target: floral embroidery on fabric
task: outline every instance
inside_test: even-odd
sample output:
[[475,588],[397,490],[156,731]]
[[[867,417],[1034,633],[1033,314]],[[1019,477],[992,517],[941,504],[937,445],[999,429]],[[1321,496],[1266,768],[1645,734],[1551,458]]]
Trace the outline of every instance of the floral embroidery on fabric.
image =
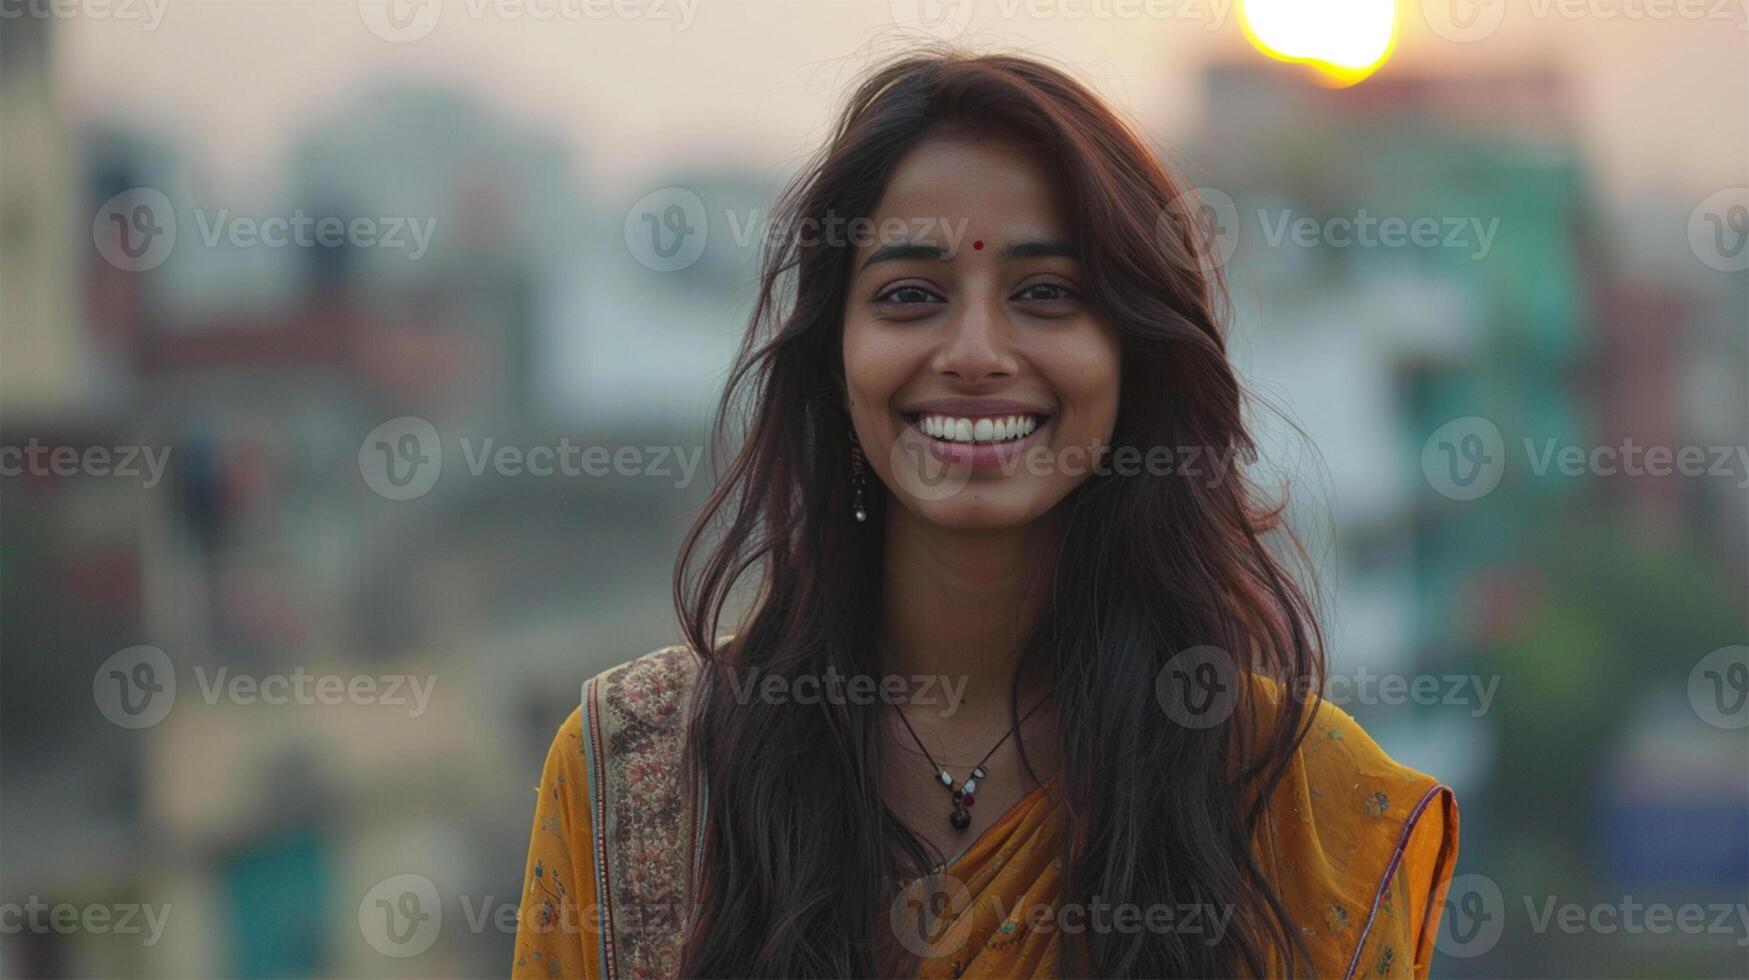
[[1375,791],[1366,797],[1364,807],[1368,816],[1381,817],[1385,814],[1389,806],[1389,797],[1384,793]]
[[696,796],[684,759],[685,712],[698,662],[684,646],[661,649],[606,674],[590,687],[588,737],[596,749],[597,763],[591,788],[598,815],[595,846],[600,865],[597,885],[604,927],[602,954],[605,976],[666,977],[677,975],[691,893],[692,861],[699,829],[695,808]]

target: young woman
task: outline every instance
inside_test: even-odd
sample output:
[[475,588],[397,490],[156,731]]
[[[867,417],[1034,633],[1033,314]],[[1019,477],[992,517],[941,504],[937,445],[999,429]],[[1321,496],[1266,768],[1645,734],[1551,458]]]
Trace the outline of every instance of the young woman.
[[[1020,56],[924,55],[883,66],[859,86],[824,149],[782,201],[785,236],[768,247],[760,299],[725,395],[715,437],[741,441],[682,552],[674,583],[685,641],[595,676],[553,743],[540,786],[514,962],[515,976],[1424,976],[1457,848],[1457,810],[1448,789],[1390,759],[1339,709],[1318,700],[1324,666],[1312,607],[1264,540],[1279,522],[1239,465],[1254,456],[1217,312],[1222,289],[1176,188],[1135,134],[1088,90],[1056,69]],[[732,632],[719,634],[727,605],[750,569],[758,587]]]

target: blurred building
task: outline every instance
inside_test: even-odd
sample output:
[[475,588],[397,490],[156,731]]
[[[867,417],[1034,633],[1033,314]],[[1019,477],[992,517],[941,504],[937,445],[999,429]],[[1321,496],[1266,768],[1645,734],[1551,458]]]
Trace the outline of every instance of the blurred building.
[[[8,142],[27,126],[67,146],[63,167],[6,168],[7,235],[40,266],[3,264],[32,330],[6,328],[4,442],[167,447],[169,473],[155,488],[98,479],[6,479],[6,900],[148,896],[173,908],[172,926],[156,946],[31,933],[6,954],[5,975],[468,975],[502,970],[512,942],[496,906],[517,902],[533,785],[550,739],[590,673],[672,640],[668,571],[682,516],[704,487],[641,477],[474,473],[466,446],[692,446],[699,434],[681,426],[704,392],[690,383],[649,392],[630,412],[582,426],[554,396],[547,368],[569,299],[615,278],[581,259],[586,217],[568,159],[550,143],[451,93],[397,86],[360,99],[303,137],[284,200],[253,211],[213,197],[195,162],[146,134],[106,124],[83,133],[76,152],[46,107],[45,17],[5,26]],[[302,208],[312,216],[429,221],[436,232],[422,255],[344,245],[271,248],[206,237],[219,217],[270,217]],[[66,232],[113,195],[140,186],[164,191],[176,210],[178,243],[163,265],[144,273],[118,267]],[[437,882],[452,923],[439,946],[410,964],[382,956],[361,933],[359,904],[375,881],[409,872]],[[110,654],[140,643],[166,650],[179,680],[174,712],[152,728],[131,732],[105,722],[92,703],[93,674]],[[361,478],[360,449],[373,426],[407,414],[433,423],[448,455],[434,489],[413,501],[386,500]],[[413,718],[409,704],[235,704],[224,683],[305,673],[343,678],[404,676],[432,683],[429,710]],[[693,349],[710,300],[699,294],[671,349]],[[29,115],[13,130],[12,97]],[[476,926],[466,913],[493,905]]]
[[[1743,380],[1705,367],[1743,363],[1742,282],[1693,281],[1694,262],[1659,279],[1629,278],[1612,243],[1619,237],[1591,189],[1567,88],[1550,72],[1436,78],[1385,74],[1353,89],[1326,89],[1285,68],[1245,66],[1211,69],[1202,134],[1188,151],[1191,181],[1235,203],[1236,215],[1205,211],[1234,255],[1226,267],[1236,315],[1233,352],[1266,398],[1283,405],[1317,451],[1308,459],[1292,425],[1259,417],[1277,465],[1310,502],[1295,509],[1332,588],[1331,670],[1490,677],[1500,683],[1493,706],[1349,706],[1389,752],[1452,783],[1464,808],[1464,869],[1489,873],[1511,897],[1552,893],[1581,902],[1626,892],[1676,902],[1720,898],[1749,877],[1749,775],[1742,771],[1742,741],[1701,723],[1683,702],[1688,670],[1705,651],[1740,640],[1745,493],[1738,480],[1537,472],[1533,456],[1547,447],[1728,446],[1742,439]],[[1442,967],[1501,976],[1667,969],[1671,950],[1621,935],[1534,936],[1517,927],[1492,956]],[[1498,486],[1475,500],[1450,497],[1423,452],[1441,426],[1475,417],[1498,429],[1504,458]],[[1383,248],[1317,234],[1301,245],[1285,232],[1292,222],[1358,219],[1440,219],[1438,245]],[[1687,947],[1680,968],[1705,973],[1742,958],[1726,935]],[[1498,224],[1485,249],[1479,232]]]

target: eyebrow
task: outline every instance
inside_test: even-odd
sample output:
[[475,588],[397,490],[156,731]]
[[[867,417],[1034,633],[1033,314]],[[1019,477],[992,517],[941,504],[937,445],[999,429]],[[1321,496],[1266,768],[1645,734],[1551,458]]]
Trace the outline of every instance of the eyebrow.
[[[1079,248],[1071,243],[1059,240],[1035,240],[1013,243],[1005,247],[997,255],[1002,260],[1021,258],[1061,257],[1079,261],[1081,257]],[[860,268],[864,270],[879,262],[912,259],[934,259],[944,261],[948,259],[947,250],[939,245],[914,242],[901,242],[881,246],[873,252]]]

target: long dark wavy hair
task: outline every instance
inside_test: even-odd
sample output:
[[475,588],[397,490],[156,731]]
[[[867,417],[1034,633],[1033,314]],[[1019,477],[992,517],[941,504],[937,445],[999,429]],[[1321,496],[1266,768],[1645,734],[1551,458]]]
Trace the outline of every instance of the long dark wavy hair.
[[[1226,353],[1218,261],[1178,203],[1180,190],[1131,127],[1067,73],[1030,57],[944,52],[908,55],[872,70],[855,90],[824,147],[779,199],[777,231],[764,247],[760,293],[712,430],[719,480],[684,542],[673,580],[685,640],[707,657],[688,742],[710,786],[702,895],[684,952],[687,977],[893,976],[916,967],[887,952],[897,877],[922,873],[939,859],[882,801],[882,705],[767,703],[735,697],[728,670],[783,676],[876,675],[887,495],[871,480],[866,524],[854,521],[841,335],[853,249],[801,233],[829,220],[872,215],[898,162],[925,138],[952,130],[1024,147],[1046,164],[1081,253],[1089,300],[1120,334],[1121,394],[1111,447],[1198,447],[1221,458],[1256,459],[1241,413],[1246,398]],[[1234,913],[1224,936],[1151,932],[1064,935],[1062,976],[1254,976],[1306,970],[1305,949],[1258,851],[1260,814],[1298,748],[1314,704],[1294,696],[1266,709],[1242,685],[1229,723],[1204,729],[1173,722],[1155,686],[1174,654],[1206,645],[1229,651],[1237,671],[1284,681],[1290,691],[1321,691],[1324,666],[1315,605],[1265,539],[1286,534],[1281,508],[1235,466],[1224,479],[1091,475],[1059,504],[1066,520],[1049,590],[1020,662],[1053,678],[1067,816],[1060,903],[1200,906]],[[731,641],[719,640],[726,607],[743,600]],[[750,573],[758,589],[738,593]]]

